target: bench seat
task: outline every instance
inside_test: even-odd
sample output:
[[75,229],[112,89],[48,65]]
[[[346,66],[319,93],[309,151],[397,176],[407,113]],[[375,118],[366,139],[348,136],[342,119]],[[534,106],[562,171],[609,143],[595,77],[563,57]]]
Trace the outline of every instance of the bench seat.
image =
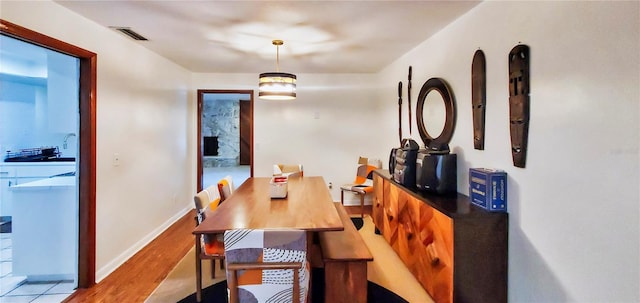
[[325,271],[325,302],[338,303],[342,302],[349,303],[367,303],[367,262],[373,261],[373,257],[366,244],[352,222],[344,207],[340,202],[334,203],[344,226],[344,231],[337,231],[323,232],[319,233],[319,239]]

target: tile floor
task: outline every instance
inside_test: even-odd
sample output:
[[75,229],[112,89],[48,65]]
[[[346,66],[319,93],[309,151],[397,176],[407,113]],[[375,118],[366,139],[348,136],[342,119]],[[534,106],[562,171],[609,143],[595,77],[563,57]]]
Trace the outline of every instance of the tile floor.
[[44,303],[60,303],[72,293],[74,292],[75,285],[73,281],[57,281],[33,283],[25,283],[25,276],[12,276],[12,244],[11,233],[0,233],[0,303],[15,303],[19,302]]

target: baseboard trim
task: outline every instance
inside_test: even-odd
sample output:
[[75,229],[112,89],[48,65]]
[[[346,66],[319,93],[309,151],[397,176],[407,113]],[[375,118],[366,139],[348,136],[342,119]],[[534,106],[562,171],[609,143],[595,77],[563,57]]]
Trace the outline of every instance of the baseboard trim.
[[138,252],[161,234],[168,228],[187,213],[193,210],[193,207],[190,205],[181,210],[147,235],[137,242],[124,252],[96,271],[96,279],[95,283],[99,283],[101,281],[123,264]]

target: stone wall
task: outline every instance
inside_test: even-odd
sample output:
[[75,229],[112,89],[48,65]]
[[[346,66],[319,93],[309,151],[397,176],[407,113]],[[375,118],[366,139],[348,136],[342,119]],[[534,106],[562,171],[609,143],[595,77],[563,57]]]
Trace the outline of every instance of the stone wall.
[[203,167],[225,167],[238,165],[239,157],[240,136],[239,131],[239,100],[203,100],[202,136],[218,136],[218,141],[219,147],[218,152],[218,156],[208,156],[203,158]]

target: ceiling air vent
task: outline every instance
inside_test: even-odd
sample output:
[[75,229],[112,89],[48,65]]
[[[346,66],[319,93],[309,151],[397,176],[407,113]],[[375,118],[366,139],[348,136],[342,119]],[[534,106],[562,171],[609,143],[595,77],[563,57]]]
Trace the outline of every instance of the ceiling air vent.
[[111,27],[111,28],[124,34],[135,40],[142,41],[147,41],[148,39],[134,31],[130,28],[126,27]]

